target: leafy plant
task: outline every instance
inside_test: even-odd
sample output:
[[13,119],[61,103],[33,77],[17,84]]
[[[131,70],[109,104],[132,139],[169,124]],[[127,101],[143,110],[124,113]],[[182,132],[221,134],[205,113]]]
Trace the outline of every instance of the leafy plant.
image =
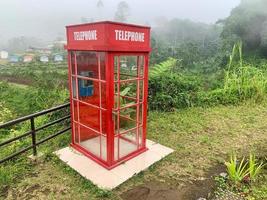
[[255,178],[261,171],[264,166],[263,162],[259,163],[258,163],[256,158],[254,157],[256,156],[251,153],[250,154],[249,163],[249,176],[251,180],[255,180]]
[[267,83],[266,76],[263,70],[253,66],[249,64],[244,64],[243,58],[242,47],[242,42],[239,42],[234,45],[230,58],[228,68],[225,75],[224,90],[225,94],[230,95],[237,95],[240,101],[244,100],[249,99],[261,100],[265,98],[266,94]]
[[150,77],[156,77],[164,74],[164,73],[172,71],[172,70],[176,65],[178,61],[176,59],[172,58],[169,58],[165,61],[155,65],[150,71]]
[[249,174],[249,170],[247,168],[247,163],[245,162],[245,158],[242,159],[240,163],[238,163],[237,158],[235,154],[233,154],[232,156],[231,154],[230,160],[229,162],[225,162],[226,168],[227,166],[227,170],[230,180],[232,181],[236,184],[239,183],[244,180],[245,177]]

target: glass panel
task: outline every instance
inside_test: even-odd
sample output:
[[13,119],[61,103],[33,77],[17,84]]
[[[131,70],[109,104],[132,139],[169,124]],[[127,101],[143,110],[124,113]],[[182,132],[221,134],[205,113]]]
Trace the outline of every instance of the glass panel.
[[122,135],[119,135],[115,137],[114,144],[114,159],[117,160],[137,150],[137,144],[136,139],[137,139],[136,135],[137,129],[136,129]]
[[120,88],[120,108],[132,105],[137,103],[137,81],[132,81],[125,83],[121,83]]
[[75,75],[75,52],[71,51],[70,55],[71,59],[70,57],[71,61],[71,71],[72,75]]
[[[106,136],[100,135],[101,134],[96,134],[96,135],[92,137],[82,141],[81,142],[80,144],[90,152],[100,158],[105,161],[107,160],[107,143]],[[91,131],[87,129],[88,133],[89,132]]]
[[74,141],[75,143],[79,143],[79,137],[78,124],[77,123],[73,123],[73,129],[74,137]]
[[100,157],[100,139],[101,139],[100,135],[93,131],[94,130],[89,129],[84,126],[80,125],[80,145],[90,152],[99,157]]
[[72,77],[71,81],[72,81],[71,85],[72,83],[72,92],[73,98],[76,98],[76,94],[77,96],[76,91],[76,81],[74,77]]
[[106,84],[105,83],[101,83],[101,89],[100,87],[101,91],[101,108],[102,108],[106,109],[107,107],[107,103],[106,99],[107,101],[106,96]]
[[119,84],[114,83],[114,108],[117,109],[118,107],[118,103],[120,102],[118,98],[118,93],[119,91],[118,90]]
[[76,54],[77,69],[77,73],[78,75],[93,78],[98,79],[99,72],[98,71],[98,57],[96,52],[87,52],[77,51]]
[[117,77],[118,73],[118,56],[114,56],[114,79],[115,81],[118,80],[118,75]]
[[79,115],[80,123],[95,130],[97,132],[101,131],[100,130],[100,121],[99,123],[100,110],[97,108],[92,107],[80,102],[79,105]]
[[144,87],[143,80],[139,80],[139,102],[143,102],[143,96],[144,88],[143,90]]
[[103,135],[107,135],[108,131],[107,122],[107,116],[108,118],[107,112],[102,110],[101,113],[101,115],[102,119],[101,117],[102,121],[102,133]]
[[106,136],[100,135],[101,142],[100,140],[101,144],[101,154],[100,152],[101,156],[101,159],[105,161],[107,161],[107,141]]
[[140,104],[139,107],[139,126],[143,125],[143,104]]
[[[136,106],[132,107],[129,108],[125,109],[124,109],[120,111],[120,115],[117,113],[119,113],[118,111],[114,112],[113,111],[114,129],[115,135],[123,133],[130,129],[135,128],[136,126]],[[119,116],[121,117],[118,117]]]
[[144,56],[139,56],[139,67],[140,65],[139,72],[139,77],[143,77],[144,69]]
[[118,118],[118,112],[113,112],[113,118],[114,132],[115,135],[119,134],[119,131],[118,126],[119,128],[118,123],[119,123]]
[[[99,107],[99,82],[78,78],[78,94],[79,100],[80,100],[87,103],[95,105]],[[103,88],[103,92],[105,89],[106,88]]]
[[103,80],[106,80],[106,75],[105,62],[105,58],[106,54],[104,52],[100,52],[99,54],[100,64],[100,72],[101,76],[99,77]]
[[126,131],[135,127],[136,127],[136,106],[132,106],[134,107],[130,107],[122,110],[120,112],[119,125],[120,133],[122,133]]
[[139,127],[139,134],[138,132],[139,140],[139,148],[142,147],[143,147],[143,127]]
[[137,78],[137,56],[120,56],[120,80],[123,80]]

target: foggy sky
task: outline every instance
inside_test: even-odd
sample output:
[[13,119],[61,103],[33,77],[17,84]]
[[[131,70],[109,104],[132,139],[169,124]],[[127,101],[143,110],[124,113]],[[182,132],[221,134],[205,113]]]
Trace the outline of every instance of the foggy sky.
[[[33,36],[42,39],[43,41],[52,40],[56,37],[63,36],[65,35],[65,26],[69,24],[81,23],[81,17],[97,20],[112,20],[118,3],[121,0],[102,0],[104,4],[103,10],[96,9],[97,0],[0,0],[0,44],[12,37],[25,35],[26,36]],[[213,23],[219,19],[227,17],[230,13],[231,9],[239,4],[241,0],[128,0],[127,2],[130,8],[130,16],[128,22],[132,23],[147,24],[154,25],[156,18],[163,16],[169,19],[174,18],[189,19],[200,22]]]

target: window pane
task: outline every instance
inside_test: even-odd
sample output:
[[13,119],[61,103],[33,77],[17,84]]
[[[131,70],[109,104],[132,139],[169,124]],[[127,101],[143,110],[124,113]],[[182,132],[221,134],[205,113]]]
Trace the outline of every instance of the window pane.
[[106,73],[105,62],[105,58],[106,54],[104,52],[100,52],[99,54],[100,64],[100,71],[101,77],[100,75],[101,80],[106,80]]
[[137,56],[120,56],[120,80],[123,80],[137,78]]
[[117,160],[137,150],[138,145],[137,147],[136,134],[137,130],[135,129],[125,134],[117,136],[115,136],[114,143],[114,159]]
[[139,68],[140,66],[139,71],[139,77],[143,77],[144,69],[144,56],[139,56]]
[[115,56],[114,59],[114,79],[115,81],[118,80],[118,56]]
[[143,80],[139,80],[139,102],[143,102],[144,101],[143,97],[144,97],[143,91],[144,93],[144,87]]
[[72,104],[73,108],[73,118],[77,123],[78,121],[78,102],[77,101],[73,101],[73,106]]
[[72,126],[74,135],[74,141],[75,143],[79,143],[79,137],[78,124],[77,123],[73,123],[73,128]]
[[137,81],[133,81],[125,84],[121,84],[120,99],[120,108],[127,107],[128,107],[137,103],[137,89],[136,91],[137,85]]
[[97,108],[92,107],[82,103],[79,103],[79,115],[80,123],[93,129],[97,132],[101,131],[100,130],[100,121],[99,123],[100,110]]
[[136,106],[132,106],[134,107],[131,107],[124,109],[120,111],[120,118],[119,122],[120,121],[119,125],[120,133],[122,133],[126,131],[135,127],[136,127]]
[[125,132],[130,129],[135,128],[137,124],[136,117],[136,106],[132,106],[134,107],[127,108],[120,111],[120,114],[117,113],[119,113],[118,111],[114,112],[113,111],[113,115],[114,131],[115,135],[124,133]]
[[71,85],[72,83],[72,92],[73,98],[77,98],[76,95],[77,95],[76,92],[76,80],[73,76],[71,80],[72,81]]
[[71,59],[70,57],[71,61],[71,71],[72,75],[75,75],[75,52],[73,51],[71,51],[70,55]]
[[95,52],[90,52],[84,51],[86,52],[81,51],[77,51],[76,54],[77,69],[77,73],[78,75],[93,78],[98,79],[98,60],[97,53]]

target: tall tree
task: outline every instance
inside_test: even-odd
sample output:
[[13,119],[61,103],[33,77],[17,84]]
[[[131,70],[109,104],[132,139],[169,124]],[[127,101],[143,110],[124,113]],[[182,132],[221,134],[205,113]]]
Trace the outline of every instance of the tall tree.
[[103,1],[101,0],[99,0],[97,3],[97,8],[101,8],[104,7]]
[[98,0],[97,4],[98,14],[100,19],[104,18],[103,17],[102,14],[103,16],[103,12],[104,4],[102,0]]
[[117,10],[115,14],[114,20],[117,21],[122,22],[126,22],[130,14],[130,8],[127,2],[126,1],[122,1],[118,3]]
[[224,40],[226,44],[231,44],[228,46],[232,46],[237,40],[242,40],[244,45],[245,51],[248,52],[256,52],[260,51],[264,52],[267,46],[265,40],[267,36],[266,28],[265,28],[267,21],[267,0],[242,0],[239,6],[233,9],[230,16],[224,20],[219,21],[224,25],[223,31],[221,35]]

